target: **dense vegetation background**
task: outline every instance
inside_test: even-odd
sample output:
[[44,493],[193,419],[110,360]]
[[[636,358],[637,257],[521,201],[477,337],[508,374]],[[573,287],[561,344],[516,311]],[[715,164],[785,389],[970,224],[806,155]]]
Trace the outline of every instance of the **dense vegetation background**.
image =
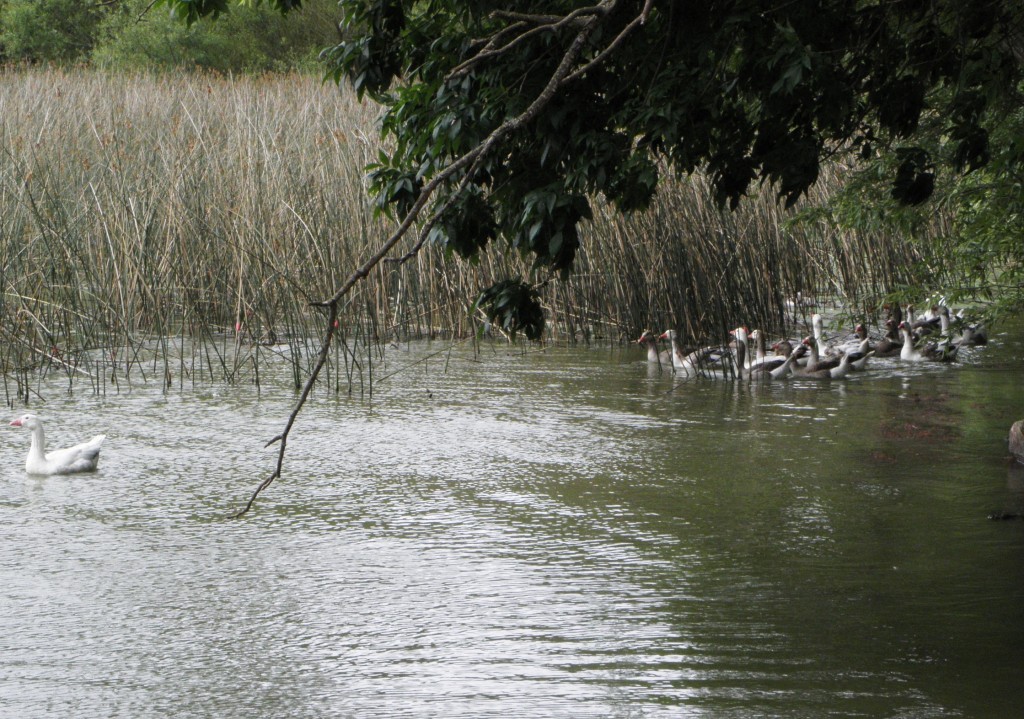
[[[402,36],[413,83],[384,93],[385,81],[368,89],[392,109],[380,138],[377,105],[355,103],[342,69],[360,93],[374,74],[355,51],[369,41],[369,60],[396,71],[372,34],[389,31],[371,22],[360,31],[360,2],[307,0],[287,15],[276,11],[295,2],[251,3],[133,0],[0,0],[0,55],[9,69],[2,178],[6,183],[3,235],[52,255],[54,237],[71,247],[62,256],[91,254],[96,272],[114,246],[130,247],[159,233],[164,247],[178,246],[180,238],[203,238],[198,263],[239,255],[225,267],[199,267],[186,284],[174,278],[148,284],[167,289],[159,318],[106,298],[102,306],[123,305],[117,331],[172,329],[202,316],[218,327],[231,327],[245,311],[262,319],[259,335],[280,334],[279,292],[296,297],[296,312],[317,296],[330,296],[338,280],[317,264],[261,256],[267,231],[249,216],[224,222],[238,205],[261,206],[260,214],[298,220],[283,236],[307,237],[328,252],[344,246],[348,266],[328,265],[333,274],[357,266],[388,233],[389,209],[414,202],[417,183],[443,168],[471,131],[445,103],[468,102],[465,117],[473,117],[475,99],[435,91],[447,71],[415,64],[427,42],[408,27]],[[1019,85],[1006,86],[1001,70],[986,80],[994,100],[979,102],[951,136],[946,116],[933,110],[914,117],[914,151],[839,156],[823,167],[809,195],[768,180],[746,186],[746,208],[721,210],[721,167],[680,177],[668,165],[671,158],[621,160],[621,137],[596,126],[568,133],[552,152],[584,162],[568,205],[553,182],[527,193],[524,212],[506,211],[508,222],[525,228],[506,245],[486,242],[496,229],[480,201],[455,202],[461,217],[437,223],[416,263],[389,266],[377,276],[373,334],[464,332],[476,298],[489,281],[504,289],[492,296],[512,307],[520,290],[537,294],[554,333],[627,338],[644,326],[678,327],[691,339],[713,336],[739,317],[760,326],[780,328],[787,298],[798,292],[833,297],[856,319],[876,320],[886,300],[969,302],[992,313],[1020,307],[1024,259],[1024,110],[1000,111],[1021,94]],[[779,54],[776,68],[786,83],[763,79],[761,90],[801,111],[812,103],[798,94],[808,58]],[[88,310],[89,298],[56,297],[54,282],[38,288],[12,280],[24,254],[6,249],[5,281],[16,297],[48,298],[53,308]],[[292,153],[253,129],[304,116],[312,99],[338,103],[338,116],[287,130]],[[231,86],[190,72],[185,86],[160,81],[160,72],[173,69],[264,75],[265,86]],[[895,104],[912,86],[907,75],[894,75],[881,125],[906,126],[915,107]],[[290,184],[312,157],[324,155],[324,137],[357,151],[316,170],[317,183]],[[935,182],[927,197],[909,204],[894,196],[892,180],[905,166],[914,169],[903,199],[920,178]],[[184,127],[192,130],[162,156],[125,164],[124,152],[154,147],[153,136],[177,138]],[[167,11],[174,4],[188,9],[230,7],[216,22],[184,22]],[[552,203],[551,219],[567,212],[568,241],[527,219]],[[539,126],[530,153],[565,131],[556,106],[548,129]],[[54,324],[30,343],[30,357],[56,345]],[[465,47],[447,39],[433,58],[454,64]],[[202,206],[184,213],[173,208],[177,199],[202,189]],[[460,23],[432,23],[430,13],[416,17],[422,31],[464,28]],[[130,210],[123,224],[102,195],[105,187]],[[157,219],[139,230],[134,223],[141,197]],[[516,168],[526,189],[554,175]],[[947,106],[958,90],[939,83],[932,106]],[[305,74],[302,93],[282,93],[295,69]],[[343,85],[340,100],[318,82],[326,71]],[[550,283],[543,258],[558,260],[553,266],[570,280]],[[138,97],[157,117],[127,114]],[[332,185],[346,182],[345,202],[331,201]],[[779,36],[793,53],[801,47],[788,29]],[[530,286],[501,284],[505,277],[528,277]],[[524,69],[544,45],[523,50]],[[593,203],[581,193],[590,177],[606,178],[587,191]],[[195,263],[172,258],[160,267],[181,268]],[[924,25],[904,28],[911,46]],[[253,92],[256,105],[239,104],[239,95]],[[979,120],[984,121],[985,142],[975,141]],[[969,170],[935,173],[932,164]],[[284,268],[291,270],[287,283],[272,278]],[[436,3],[461,17],[458,3]],[[116,130],[117,145],[110,145],[103,131]],[[368,189],[362,174],[376,160]],[[223,130],[228,144],[206,141]],[[506,80],[481,71],[496,87]],[[116,263],[105,270],[125,281]],[[393,147],[411,157],[386,157]],[[448,262],[457,254],[471,263]]]
[[266,5],[238,6],[216,23],[199,23],[188,26],[172,17],[166,7],[153,7],[153,0],[111,0],[92,2],[77,0],[0,0],[0,60],[9,63],[91,63],[102,68],[133,69],[195,68],[234,73],[316,68],[320,50],[338,42],[338,9],[337,0],[309,0],[291,16],[286,18]]

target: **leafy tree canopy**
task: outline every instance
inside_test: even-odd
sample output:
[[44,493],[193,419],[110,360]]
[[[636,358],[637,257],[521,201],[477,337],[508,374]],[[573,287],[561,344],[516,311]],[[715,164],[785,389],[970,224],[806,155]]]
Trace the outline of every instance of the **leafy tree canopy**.
[[6,57],[30,61],[64,62],[76,59],[88,53],[93,46],[95,30],[102,16],[99,7],[93,3],[84,3],[77,0],[9,0],[0,3],[0,44]]
[[[803,0],[769,3],[758,0],[523,0],[513,3],[484,0],[341,0],[343,41],[326,53],[332,76],[385,105],[383,133],[391,142],[372,168],[372,189],[380,211],[403,221],[393,243],[418,221],[419,245],[430,239],[467,258],[498,237],[545,269],[564,275],[570,271],[579,246],[579,222],[591,215],[591,199],[602,195],[624,213],[648,206],[663,173],[709,172],[719,202],[734,208],[755,182],[766,183],[790,206],[816,181],[822,162],[839,152],[889,160],[891,197],[908,206],[927,201],[941,172],[968,173],[987,166],[993,156],[1018,167],[1024,154],[1019,138],[993,135],[989,125],[1019,104],[1024,6],[1016,0]],[[512,330],[537,322],[531,294],[505,284],[492,294],[501,306],[492,313]],[[160,0],[188,22],[226,11],[230,0]],[[951,151],[938,156],[918,139],[923,122],[936,127]],[[267,0],[281,12],[296,8],[301,0]]]
[[280,70],[302,67],[315,67],[317,56],[324,46],[337,41],[337,5],[335,0],[307,0],[295,17],[284,18],[267,7],[239,7],[220,22],[186,25],[169,16],[167,12],[151,12],[152,0],[122,0],[115,5],[110,5],[100,26],[97,41],[90,58],[94,64],[105,67],[138,68],[201,68],[226,72]]

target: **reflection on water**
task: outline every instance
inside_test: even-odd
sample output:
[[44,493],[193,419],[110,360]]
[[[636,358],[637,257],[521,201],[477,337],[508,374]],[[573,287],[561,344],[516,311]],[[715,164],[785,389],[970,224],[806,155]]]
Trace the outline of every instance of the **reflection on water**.
[[675,382],[670,373],[652,372],[634,348],[507,352],[502,346],[418,363],[438,346],[392,348],[371,402],[320,396],[307,408],[289,446],[284,475],[241,522],[227,519],[272,466],[275,450],[263,448],[290,410],[287,376],[255,389],[215,385],[164,394],[159,386],[135,385],[123,394],[60,396],[41,408],[52,444],[109,433],[98,474],[36,480],[21,471],[29,438],[11,427],[0,445],[0,597],[0,713],[11,716],[540,717],[819,717],[823,716],[1014,717],[1024,697],[1018,671],[1024,664],[1024,521],[988,521],[988,512],[1024,513],[1024,484],[1006,461],[1005,430],[1024,414],[1020,346],[1010,333],[957,367],[907,367],[888,360],[840,384],[777,383],[762,387],[712,381]]

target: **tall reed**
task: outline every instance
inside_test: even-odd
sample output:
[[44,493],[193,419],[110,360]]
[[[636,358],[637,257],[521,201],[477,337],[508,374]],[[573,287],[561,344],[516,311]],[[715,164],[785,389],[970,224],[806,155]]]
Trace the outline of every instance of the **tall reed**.
[[[7,70],[0,72],[0,363],[8,403],[31,397],[39,377],[57,371],[99,393],[142,378],[173,384],[211,380],[260,382],[260,366],[281,358],[290,364],[293,383],[301,384],[314,353],[324,317],[309,302],[327,297],[387,232],[368,207],[362,167],[377,154],[376,108],[313,78],[297,75],[252,78],[104,74],[81,69]],[[594,200],[597,217],[586,227],[576,270],[569,283],[549,282],[544,291],[552,340],[631,339],[642,327],[678,327],[690,339],[720,336],[733,322],[780,328],[785,318],[785,298],[797,293],[873,298],[901,279],[886,258],[907,248],[887,237],[845,236],[824,225],[789,229],[786,215],[771,198],[755,198],[733,214],[717,211],[703,177],[666,181],[650,211],[623,219]],[[471,336],[477,325],[470,306],[481,289],[508,275],[529,275],[529,267],[515,254],[492,246],[476,265],[456,262],[430,246],[409,263],[381,265],[349,298],[341,314],[343,344],[332,358],[328,382],[338,391],[365,392],[377,342],[394,339]]]

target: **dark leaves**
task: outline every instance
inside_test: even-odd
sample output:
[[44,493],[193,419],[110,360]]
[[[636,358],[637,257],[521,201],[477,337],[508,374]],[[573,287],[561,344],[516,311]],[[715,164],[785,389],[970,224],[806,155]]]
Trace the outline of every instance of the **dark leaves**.
[[980,125],[985,106],[985,100],[980,93],[965,92],[958,94],[950,105],[950,115],[953,126],[950,132],[950,138],[955,144],[953,159],[957,171],[973,171],[987,164],[990,158],[989,135],[987,130]]
[[432,234],[432,240],[457,254],[464,259],[474,258],[497,234],[497,224],[492,209],[483,197],[479,188],[470,186],[442,213],[434,227]]
[[957,171],[974,171],[986,165],[991,157],[988,131],[984,128],[972,125],[965,125],[955,128],[951,138],[957,143],[954,153],[954,161]]
[[902,204],[913,206],[921,204],[933,194],[935,180],[934,167],[929,153],[924,148],[914,148],[901,148],[897,150],[898,168],[891,192],[891,196]]
[[400,0],[376,0],[369,2],[343,0],[341,4],[345,10],[342,28],[345,38],[339,45],[324,52],[321,58],[330,66],[329,75],[337,81],[347,77],[361,98],[365,94],[385,102],[384,94],[402,71],[405,52],[401,41],[406,22],[403,5]]
[[164,0],[175,16],[184,20],[190,26],[200,19],[208,16],[215,18],[228,10],[229,0]]
[[488,319],[512,337],[522,330],[529,340],[540,340],[544,329],[544,315],[537,289],[528,285],[517,278],[497,283],[482,292],[475,305],[480,308]]
[[912,75],[904,75],[892,79],[872,95],[872,101],[878,108],[879,125],[890,132],[896,137],[908,137],[916,131],[925,103],[925,94],[926,90],[924,82]]
[[649,206],[657,187],[659,176],[657,168],[647,156],[641,155],[633,155],[620,167],[618,171],[611,179],[606,192],[608,199],[615,203],[621,212],[630,212],[645,209]]
[[517,220],[517,227],[512,238],[512,244],[525,254],[529,253],[535,256],[535,265],[547,266],[567,277],[579,246],[578,222],[591,217],[590,207],[585,197],[569,193],[557,185],[550,185],[527,193],[522,201],[522,210]]
[[388,165],[390,158],[382,152],[378,162],[368,166],[371,191],[376,199],[376,212],[395,218],[392,207],[396,209],[398,218],[404,217],[412,208],[420,196],[423,184],[422,179],[417,172]]

